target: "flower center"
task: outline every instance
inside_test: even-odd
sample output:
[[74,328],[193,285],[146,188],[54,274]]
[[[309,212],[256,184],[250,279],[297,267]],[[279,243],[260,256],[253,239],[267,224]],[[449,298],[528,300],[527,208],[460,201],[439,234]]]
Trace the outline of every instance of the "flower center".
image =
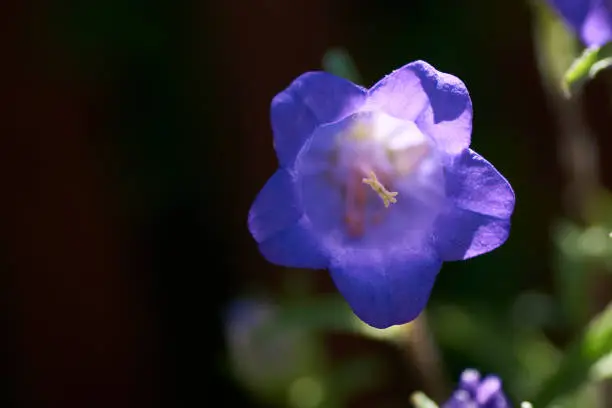
[[[345,220],[349,233],[354,236],[360,236],[364,231],[363,225],[368,201],[363,188],[367,185],[380,199],[385,208],[398,202],[399,191],[391,191],[394,185],[403,178],[410,176],[430,153],[430,142],[412,122],[405,122],[380,113],[363,113],[352,116],[346,128],[338,134],[336,145],[338,160],[336,171],[340,180],[345,179],[345,197],[347,210]],[[380,222],[386,215],[382,206],[378,206],[371,221],[375,224]],[[356,186],[355,179],[361,179],[361,184]]]
[[317,129],[296,162],[296,176],[304,212],[317,230],[329,240],[332,246],[336,242],[351,242],[359,247],[368,247],[401,242],[407,234],[424,230],[432,223],[444,194],[442,167],[433,141],[421,132],[413,122],[404,121],[379,112],[358,112],[338,122],[322,126]]

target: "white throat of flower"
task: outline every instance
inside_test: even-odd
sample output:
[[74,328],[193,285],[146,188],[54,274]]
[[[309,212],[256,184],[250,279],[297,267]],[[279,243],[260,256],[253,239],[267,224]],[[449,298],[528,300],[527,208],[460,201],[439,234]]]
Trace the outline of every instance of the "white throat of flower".
[[[395,118],[381,112],[360,112],[346,119],[346,123],[336,137],[335,154],[336,177],[342,184],[345,203],[345,223],[350,234],[354,236],[362,236],[366,226],[380,224],[387,216],[386,211],[391,211],[391,205],[403,200],[410,200],[411,195],[419,194],[421,180],[417,181],[423,174],[423,170],[430,166],[434,148],[430,139],[421,132],[415,123]],[[381,200],[380,211],[370,201],[373,192]]]
[[430,142],[418,129],[414,123],[400,120],[382,113],[363,113],[355,116],[346,130],[339,135],[338,146],[341,158],[341,166],[351,169],[360,175],[362,183],[367,184],[381,199],[386,209],[397,200],[398,192],[389,190],[395,181],[414,172],[431,151]]

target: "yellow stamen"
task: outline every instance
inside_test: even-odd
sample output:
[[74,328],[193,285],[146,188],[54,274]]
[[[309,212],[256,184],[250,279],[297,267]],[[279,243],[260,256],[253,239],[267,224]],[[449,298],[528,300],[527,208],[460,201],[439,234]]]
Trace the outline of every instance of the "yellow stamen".
[[388,208],[391,203],[396,203],[397,199],[394,197],[398,195],[398,192],[391,192],[386,189],[378,180],[374,172],[372,170],[370,173],[370,178],[363,178],[362,182],[369,185],[381,198],[386,208]]

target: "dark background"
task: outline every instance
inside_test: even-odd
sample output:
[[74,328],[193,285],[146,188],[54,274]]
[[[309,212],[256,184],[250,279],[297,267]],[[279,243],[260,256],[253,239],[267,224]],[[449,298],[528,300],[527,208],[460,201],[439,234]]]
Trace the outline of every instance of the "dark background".
[[[435,287],[431,304],[458,303],[498,316],[510,309],[521,291],[553,292],[551,231],[558,216],[573,214],[562,204],[566,179],[558,160],[558,124],[544,90],[535,58],[531,9],[523,1],[267,0],[190,1],[130,0],[8,0],[2,8],[2,96],[6,100],[0,159],[3,194],[0,200],[0,277],[0,404],[4,407],[138,407],[263,406],[227,371],[223,311],[228,303],[253,283],[273,294],[288,271],[269,264],[261,257],[246,227],[246,216],[252,200],[276,167],[268,115],[271,98],[304,71],[320,69],[323,55],[331,47],[342,46],[352,54],[367,87],[392,70],[417,58],[462,78],[471,92],[475,111],[472,147],[493,163],[509,179],[518,195],[513,230],[507,245],[492,253],[467,262],[446,264]],[[403,400],[413,390],[423,386],[409,362],[398,364],[390,348],[346,335],[325,340],[330,348],[351,349],[354,354],[375,350],[392,375],[374,397],[354,398],[354,406],[378,405],[380,401]],[[610,150],[609,98],[595,83],[587,87],[584,107],[602,153]],[[494,362],[479,361],[441,345],[451,382],[464,367],[476,363],[485,371],[498,368]],[[326,272],[308,272],[316,277],[316,292],[335,293]],[[554,327],[546,332],[555,344],[564,345],[569,331]],[[601,160],[604,184],[612,180],[610,161]]]

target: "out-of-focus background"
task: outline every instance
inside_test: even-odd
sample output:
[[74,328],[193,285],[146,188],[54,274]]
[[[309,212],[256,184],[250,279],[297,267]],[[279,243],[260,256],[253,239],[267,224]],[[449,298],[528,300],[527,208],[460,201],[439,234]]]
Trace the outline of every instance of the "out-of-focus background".
[[[470,0],[250,0],[206,1],[110,0],[9,0],[2,8],[2,95],[6,102],[0,154],[2,184],[0,240],[0,405],[7,408],[109,408],[226,406],[312,408],[369,407],[408,407],[410,393],[419,389],[443,403],[465,366],[501,375],[507,394],[516,402],[539,395],[541,385],[557,371],[562,352],[611,298],[610,259],[611,202],[604,189],[612,184],[610,75],[606,72],[587,85],[582,98],[569,114],[556,89],[554,72],[567,67],[581,46],[542,2]],[[418,58],[461,78],[470,89],[475,111],[472,148],[490,160],[512,183],[518,199],[509,241],[495,252],[464,262],[444,265],[425,314],[413,324],[384,331],[369,329],[353,317],[326,272],[293,270],[270,265],[260,255],[245,225],[251,201],[277,166],[268,115],[271,98],[304,71],[326,68],[370,86],[393,69]],[[575,401],[583,401],[585,382],[578,380]]]

